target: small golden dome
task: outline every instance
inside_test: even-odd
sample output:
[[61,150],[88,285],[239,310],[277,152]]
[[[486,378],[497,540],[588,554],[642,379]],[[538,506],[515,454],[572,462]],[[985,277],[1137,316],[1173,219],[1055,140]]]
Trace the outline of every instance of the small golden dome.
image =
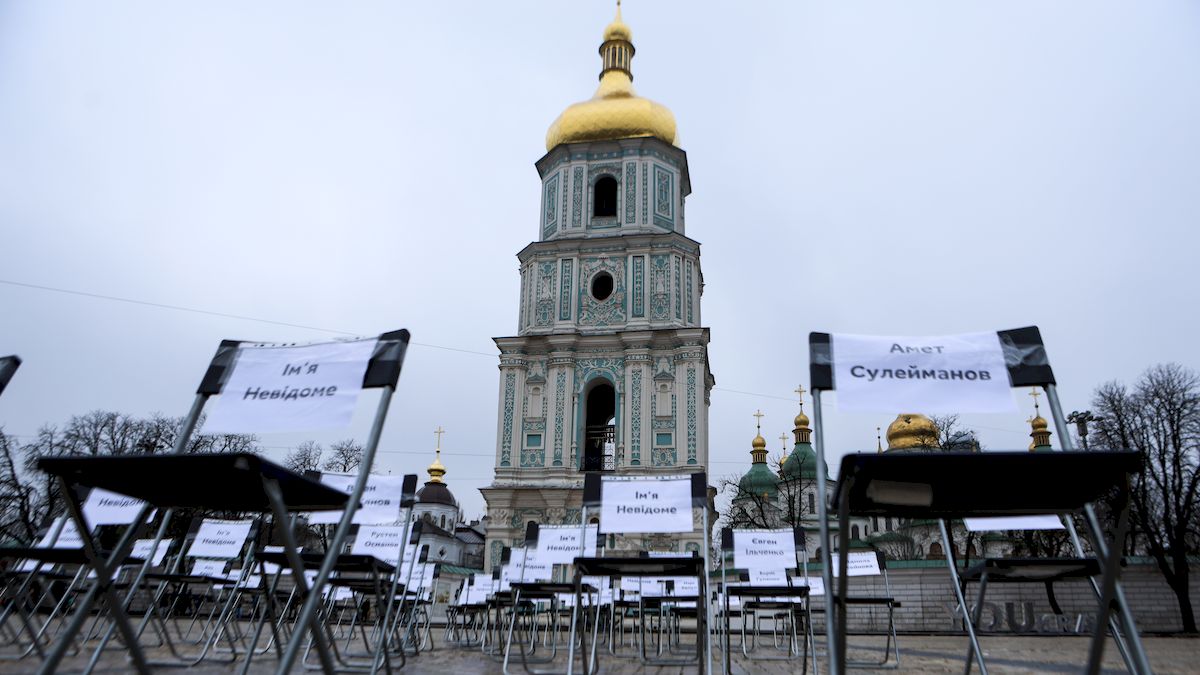
[[546,139],[547,152],[560,144],[644,137],[654,137],[674,145],[677,139],[676,122],[673,114],[667,107],[637,95],[632,85],[631,61],[635,51],[631,41],[631,30],[621,19],[619,5],[616,18],[605,30],[603,43],[600,48],[602,67],[599,86],[591,99],[573,104],[563,111],[548,129]]
[[753,439],[752,444],[752,449],[766,449],[766,442],[764,438],[759,434]]
[[794,419],[794,428],[798,429],[801,428],[808,428],[810,425],[810,419],[802,410]]
[[1031,424],[1033,431],[1041,431],[1048,430],[1048,423],[1046,419],[1038,415],[1031,420]]
[[446,468],[440,460],[440,447],[436,451],[436,456],[434,462],[426,469],[430,476],[430,482],[443,483],[443,477],[447,472]]
[[935,449],[940,447],[940,432],[935,423],[925,415],[909,413],[902,413],[887,427],[886,436],[889,450],[924,449]]

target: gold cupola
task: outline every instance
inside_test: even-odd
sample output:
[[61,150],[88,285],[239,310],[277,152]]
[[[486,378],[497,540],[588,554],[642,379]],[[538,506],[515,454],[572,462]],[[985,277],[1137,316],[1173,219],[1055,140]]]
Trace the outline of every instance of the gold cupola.
[[440,459],[440,437],[444,432],[440,426],[435,433],[437,435],[438,441],[435,450],[435,461],[426,469],[430,477],[429,482],[436,483],[444,483],[443,477],[448,471]]
[[1031,425],[1031,431],[1030,435],[1032,439],[1029,448],[1030,451],[1036,451],[1040,449],[1047,450],[1051,450],[1050,439],[1051,433],[1048,428],[1048,421],[1040,415],[1040,409],[1037,399],[1039,395],[1035,388],[1030,395],[1034,398],[1035,410],[1035,416],[1028,420]]
[[799,394],[799,413],[795,416],[793,434],[794,434],[796,443],[809,443],[811,440],[811,433],[810,420],[803,410],[803,395],[805,391],[801,385],[795,392]]
[[752,461],[756,464],[760,463],[765,464],[767,460],[766,440],[761,436],[761,417],[764,416],[760,411],[756,411],[755,415],[756,419],[756,436],[752,442]]
[[902,413],[887,427],[886,438],[888,442],[887,451],[895,450],[934,449],[940,448],[940,431],[934,422],[925,415],[913,413]]
[[677,135],[674,115],[667,107],[636,95],[632,85],[631,61],[635,51],[629,26],[622,21],[619,0],[615,19],[605,29],[600,50],[602,61],[599,86],[591,99],[573,104],[561,113],[548,130],[546,138],[547,152],[560,144],[644,137],[654,137],[670,144],[676,144]]

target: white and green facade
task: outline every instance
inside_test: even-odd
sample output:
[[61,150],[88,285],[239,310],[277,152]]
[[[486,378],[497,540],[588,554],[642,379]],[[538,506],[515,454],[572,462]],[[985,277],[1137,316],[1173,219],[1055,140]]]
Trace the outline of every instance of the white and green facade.
[[[579,523],[584,470],[624,474],[677,474],[708,470],[708,405],[714,380],[708,362],[709,329],[702,327],[700,245],[685,235],[684,203],[691,189],[685,152],[652,136],[558,145],[536,163],[542,186],[537,240],[518,252],[521,280],[515,336],[495,338],[500,354],[495,481],[482,491],[488,505],[488,565],[495,563],[503,546],[521,542],[526,524]],[[690,538],[651,537],[614,541],[619,548],[698,549],[701,535]]]

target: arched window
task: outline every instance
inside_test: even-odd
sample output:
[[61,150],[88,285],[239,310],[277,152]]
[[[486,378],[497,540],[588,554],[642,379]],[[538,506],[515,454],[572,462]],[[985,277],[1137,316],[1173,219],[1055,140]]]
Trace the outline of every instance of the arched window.
[[605,176],[597,180],[594,186],[593,199],[593,217],[615,217],[617,212],[617,181],[611,176]]
[[815,500],[815,496],[813,492],[808,492],[808,509],[810,514],[816,514]]
[[893,527],[892,517],[885,517],[885,523],[887,531],[892,531]]
[[853,539],[860,539],[860,531],[858,525],[853,525],[851,532]]
[[937,542],[934,542],[930,544],[928,551],[927,559],[934,560],[942,558],[944,554],[941,544]]
[[871,528],[873,532],[878,532],[879,528],[879,522],[877,516],[872,516],[872,523]]
[[440,518],[440,527],[444,529],[446,526],[446,517],[443,513]]

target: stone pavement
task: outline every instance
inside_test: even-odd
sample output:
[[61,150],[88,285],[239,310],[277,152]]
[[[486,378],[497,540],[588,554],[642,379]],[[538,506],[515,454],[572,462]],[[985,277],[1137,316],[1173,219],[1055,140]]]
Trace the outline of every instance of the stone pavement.
[[[1086,659],[1088,640],[1082,637],[1034,637],[983,636],[982,640],[992,673],[1077,673]],[[902,673],[961,673],[967,642],[964,636],[901,635]],[[499,663],[473,650],[440,647],[410,660],[402,672],[412,675],[439,675],[500,674],[502,669]],[[1174,637],[1148,637],[1143,639],[1156,673],[1200,673],[1200,638]],[[643,667],[633,661],[608,658],[602,662],[602,673],[640,673],[667,674],[698,672],[695,667]],[[739,656],[733,664],[733,673],[776,674],[801,672],[797,662],[749,662]],[[851,658],[879,658],[883,643],[873,638],[854,637]],[[113,650],[103,658],[97,673],[130,673],[131,669],[122,652]],[[0,673],[28,673],[36,670],[38,661],[28,659],[15,662],[0,662]],[[188,671],[205,675],[236,673],[237,665],[206,663]],[[1111,642],[1106,651],[1105,674],[1126,672]],[[59,671],[63,673],[79,672],[87,661],[82,655],[67,660]],[[255,662],[251,671],[257,675],[274,672],[274,658],[264,658]],[[714,667],[720,669],[720,651],[714,651]],[[523,672],[517,664],[513,672]],[[304,672],[300,667],[293,672]]]

